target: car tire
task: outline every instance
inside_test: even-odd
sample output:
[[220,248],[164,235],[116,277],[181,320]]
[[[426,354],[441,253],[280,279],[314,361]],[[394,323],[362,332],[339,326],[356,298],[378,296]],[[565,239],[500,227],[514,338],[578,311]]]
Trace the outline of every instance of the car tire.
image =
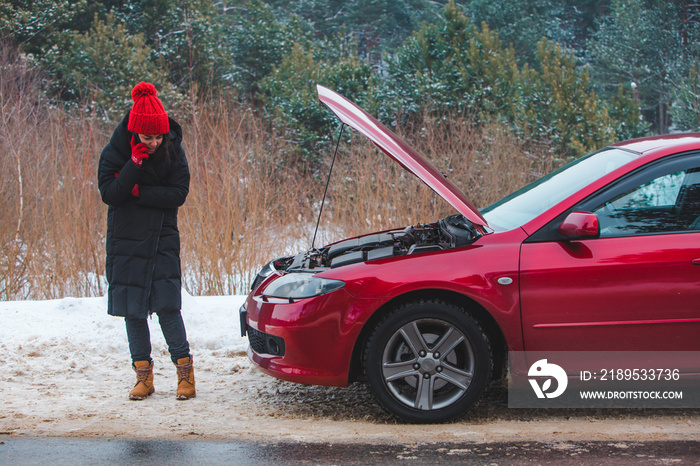
[[436,423],[449,421],[463,415],[479,401],[487,385],[491,373],[492,357],[488,338],[478,323],[459,306],[437,300],[413,302],[399,306],[387,315],[378,323],[366,344],[364,355],[364,370],[370,388],[379,404],[386,410],[402,420],[413,423]]

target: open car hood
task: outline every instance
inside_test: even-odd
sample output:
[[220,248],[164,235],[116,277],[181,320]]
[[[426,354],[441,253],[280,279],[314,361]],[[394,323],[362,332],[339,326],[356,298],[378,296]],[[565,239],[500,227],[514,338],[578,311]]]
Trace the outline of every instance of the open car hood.
[[461,214],[476,226],[488,226],[486,221],[462,191],[461,191],[436,168],[389,129],[354,103],[337,93],[321,85],[317,85],[319,100],[331,110],[341,121],[367,137],[386,154],[416,176],[457,210]]

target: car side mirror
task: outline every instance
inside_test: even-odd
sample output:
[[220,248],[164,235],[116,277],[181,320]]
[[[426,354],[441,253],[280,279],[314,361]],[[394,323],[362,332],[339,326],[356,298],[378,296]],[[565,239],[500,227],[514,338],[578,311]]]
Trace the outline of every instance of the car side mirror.
[[587,212],[571,212],[565,219],[558,229],[558,232],[568,240],[588,238],[595,238],[599,237],[600,231],[598,219],[595,213]]

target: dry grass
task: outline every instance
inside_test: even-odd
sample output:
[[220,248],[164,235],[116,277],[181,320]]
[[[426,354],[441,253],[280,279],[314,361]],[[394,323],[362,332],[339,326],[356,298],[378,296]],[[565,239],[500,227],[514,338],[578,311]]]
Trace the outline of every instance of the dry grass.
[[[431,121],[420,129],[399,132],[412,146],[452,180],[470,199],[479,208],[487,206],[551,170],[553,166],[550,158],[534,156],[502,128],[495,125],[478,128],[471,119],[462,117],[447,117]],[[378,150],[362,136],[354,135],[351,150],[340,156],[340,168],[333,174],[332,209],[335,218],[327,219],[343,226],[342,233],[352,235],[418,223],[429,223],[456,211],[420,181]]]
[[[13,51],[0,46],[0,178],[3,188],[0,229],[0,300],[102,295],[106,292],[104,274],[106,207],[101,201],[96,183],[97,161],[113,130],[88,113],[70,115],[42,101],[37,75]],[[211,98],[204,102],[189,102],[189,108],[173,110],[183,125],[185,145],[192,175],[190,195],[180,214],[184,284],[191,294],[243,294],[258,268],[270,259],[310,247],[331,155],[325,154],[326,165],[314,175],[283,162],[291,148],[269,134],[255,115],[226,99]],[[350,145],[341,145],[329,190],[316,246],[345,237],[422,222],[431,222],[454,212],[449,205],[355,132]],[[468,118],[445,118],[426,122],[423,128],[404,131],[406,140],[452,178],[481,208],[552,168],[548,158],[532,156],[499,126],[477,129]]]
[[277,255],[283,254],[296,239],[295,232],[287,227],[297,223],[297,218],[307,218],[310,211],[307,200],[312,196],[315,184],[300,182],[306,177],[275,158],[284,149],[278,141],[270,137],[252,114],[218,100],[216,104],[206,103],[198,104],[183,121],[187,154],[191,172],[191,187],[187,202],[181,211],[182,255],[184,265],[186,286],[192,294],[235,294],[244,292],[261,265]]
[[0,241],[2,252],[0,259],[0,299],[33,298],[47,298],[68,295],[90,295],[103,293],[103,287],[98,277],[104,273],[104,247],[102,239],[103,212],[95,184],[96,164],[94,154],[102,139],[95,128],[94,120],[83,118],[69,118],[66,114],[51,107],[42,99],[38,84],[39,76],[24,63],[22,59],[7,47],[0,47],[0,152],[0,181],[3,187]]

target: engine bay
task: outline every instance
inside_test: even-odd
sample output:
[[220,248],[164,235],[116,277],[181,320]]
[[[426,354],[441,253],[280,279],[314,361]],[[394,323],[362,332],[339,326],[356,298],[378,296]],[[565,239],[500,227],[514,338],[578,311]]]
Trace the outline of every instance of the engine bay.
[[399,229],[347,239],[322,248],[309,250],[294,256],[277,259],[274,266],[279,270],[292,271],[312,270],[318,268],[335,268],[355,263],[391,257],[417,254],[427,252],[458,248],[473,243],[480,235],[470,222],[459,213],[430,224],[418,224]]

